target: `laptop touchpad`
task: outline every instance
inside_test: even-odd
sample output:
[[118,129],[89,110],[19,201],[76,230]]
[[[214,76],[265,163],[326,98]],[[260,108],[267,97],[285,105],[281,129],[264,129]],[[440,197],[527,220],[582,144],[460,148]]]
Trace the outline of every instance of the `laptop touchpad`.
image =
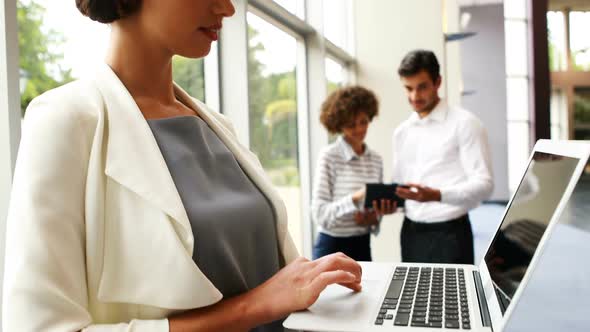
[[379,300],[378,296],[381,282],[374,280],[362,280],[362,292],[355,292],[349,289],[339,285],[330,285],[322,293],[319,298],[308,310],[315,314],[328,318],[359,317],[364,317],[365,314],[368,319],[370,312]]
[[347,288],[337,285],[330,285],[324,290],[317,301],[303,313],[299,318],[306,321],[306,325],[315,326],[319,327],[316,331],[328,330],[333,331],[360,331],[376,314],[377,307],[379,304],[379,296],[382,292],[384,282],[375,280],[362,280],[362,286],[363,288],[361,292],[354,292]]
[[290,329],[320,331],[360,331],[365,330],[368,324],[372,325],[379,309],[382,296],[392,273],[392,265],[376,263],[362,264],[363,270],[362,291],[356,292],[339,285],[329,285],[321,294],[317,301],[306,310],[301,311],[291,314],[285,322],[284,326]]

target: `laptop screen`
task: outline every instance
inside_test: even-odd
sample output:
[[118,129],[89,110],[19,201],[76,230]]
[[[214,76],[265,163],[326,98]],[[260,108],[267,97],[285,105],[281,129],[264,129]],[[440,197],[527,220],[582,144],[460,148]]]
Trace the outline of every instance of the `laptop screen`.
[[486,265],[492,279],[502,314],[506,311],[528,268],[532,258],[543,235],[567,187],[579,161],[577,158],[567,157],[539,152],[535,152],[531,161],[500,226],[485,256]]

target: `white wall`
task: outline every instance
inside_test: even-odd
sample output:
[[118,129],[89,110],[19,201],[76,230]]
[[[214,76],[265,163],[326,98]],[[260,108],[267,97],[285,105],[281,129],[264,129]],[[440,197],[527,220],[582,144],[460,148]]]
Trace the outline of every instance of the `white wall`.
[[[380,0],[362,1],[355,1],[356,47],[356,54],[358,61],[358,84],[371,88],[380,98],[380,116],[371,124],[367,140],[368,145],[380,153],[384,159],[386,182],[391,178],[391,137],[394,129],[411,114],[411,109],[407,102],[404,91],[397,74],[397,68],[404,55],[413,49],[422,48],[434,51],[442,65],[444,65],[444,42],[442,17],[443,13],[442,2],[437,0],[422,0],[402,1]],[[380,234],[372,239],[373,259],[377,261],[393,261],[400,260],[399,232],[402,219],[401,213],[384,218]],[[454,86],[449,88],[448,93],[452,94],[451,101],[458,100],[458,89]],[[449,68],[458,68],[458,59],[452,56],[453,61]],[[440,73],[444,73],[443,67]]]
[[[462,97],[463,106],[477,116],[486,127],[491,148],[494,177],[494,191],[491,197],[492,200],[508,200],[510,196],[508,185],[508,168],[506,112],[506,84],[505,65],[504,12],[502,3],[482,6],[461,7],[461,13],[468,13],[472,16],[466,29],[478,34],[461,42],[461,54],[464,84],[466,89],[475,91],[474,94]],[[481,68],[486,68],[485,72]]]

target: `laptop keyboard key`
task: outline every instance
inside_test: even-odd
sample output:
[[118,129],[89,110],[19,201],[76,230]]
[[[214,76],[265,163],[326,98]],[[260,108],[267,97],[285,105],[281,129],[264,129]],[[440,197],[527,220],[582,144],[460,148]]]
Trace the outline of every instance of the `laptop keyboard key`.
[[459,326],[459,321],[455,320],[446,320],[445,323],[445,328],[455,329],[459,329],[460,325]]
[[429,321],[427,325],[429,327],[438,328],[442,328],[442,323],[440,322]]
[[409,314],[398,313],[395,318],[394,323],[394,325],[399,326],[407,326],[409,321]]
[[402,280],[398,280],[394,279],[395,280],[392,280],[389,286],[389,288],[387,292],[386,298],[392,299],[398,299],[400,296],[402,288],[403,282]]

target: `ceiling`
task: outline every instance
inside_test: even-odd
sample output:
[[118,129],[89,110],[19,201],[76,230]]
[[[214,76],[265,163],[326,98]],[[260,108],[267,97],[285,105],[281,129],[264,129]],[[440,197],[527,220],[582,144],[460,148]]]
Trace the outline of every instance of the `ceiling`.
[[458,5],[461,7],[475,6],[479,6],[493,4],[501,4],[505,1],[501,0],[457,0]]
[[572,10],[577,10],[586,11],[590,10],[590,1],[586,0],[549,0],[549,10],[562,10],[565,8],[569,8]]
[[[549,10],[553,11],[562,10],[565,8],[570,8],[571,10],[590,11],[590,0],[548,0],[548,4]],[[457,0],[458,5],[461,7],[474,6],[478,6],[492,4],[503,4],[504,0]],[[505,0],[508,1],[512,0]]]

